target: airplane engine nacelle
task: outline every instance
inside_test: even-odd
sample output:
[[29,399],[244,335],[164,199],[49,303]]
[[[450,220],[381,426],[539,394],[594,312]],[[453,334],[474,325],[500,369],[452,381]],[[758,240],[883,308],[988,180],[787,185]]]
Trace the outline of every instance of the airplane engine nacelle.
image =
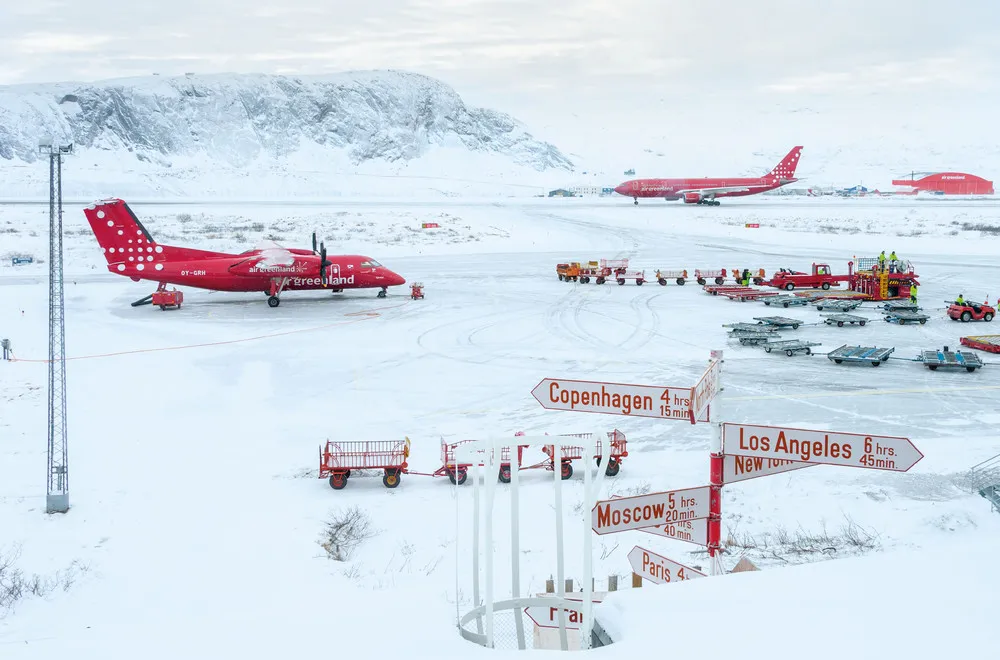
[[684,194],[683,199],[684,203],[696,203],[702,200],[701,194],[696,192],[690,192]]

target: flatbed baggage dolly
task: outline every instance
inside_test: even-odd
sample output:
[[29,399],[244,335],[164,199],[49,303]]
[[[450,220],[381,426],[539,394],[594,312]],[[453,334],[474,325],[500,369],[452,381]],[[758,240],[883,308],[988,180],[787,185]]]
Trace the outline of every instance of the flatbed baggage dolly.
[[840,312],[849,312],[861,306],[861,301],[857,300],[840,300],[820,299],[813,302],[815,308],[819,311],[826,310]]
[[923,350],[917,360],[922,362],[932,371],[940,367],[945,368],[964,368],[969,372],[973,372],[977,369],[982,367],[983,363],[979,357],[973,353],[965,353],[960,350],[952,352],[947,345],[941,350]]
[[984,335],[980,336],[972,336],[960,338],[960,343],[964,346],[992,353],[1000,353],[1000,335]]
[[726,269],[714,270],[708,270],[696,269],[694,274],[696,280],[699,285],[705,285],[709,279],[714,280],[716,285],[721,285],[724,283],[726,276]]
[[770,298],[764,300],[764,305],[779,305],[783,307],[808,305],[810,301],[809,299],[801,296],[789,295],[775,295]]
[[739,331],[754,332],[762,332],[775,333],[780,329],[776,326],[772,325],[766,325],[759,323],[748,323],[742,322],[740,323],[723,324],[723,327],[728,328],[733,332]]
[[828,314],[824,315],[824,322],[828,325],[832,325],[836,324],[838,327],[842,327],[846,324],[854,325],[856,323],[861,326],[865,326],[869,319],[866,317],[843,313],[839,313],[837,314]]
[[752,317],[760,324],[773,326],[778,328],[791,327],[792,329],[796,329],[804,323],[802,320],[785,317],[775,316],[773,317]]
[[905,311],[912,312],[916,312],[921,309],[917,304],[906,301],[888,301],[881,305],[884,310],[892,312]]
[[735,330],[728,334],[730,338],[739,340],[741,345],[756,345],[770,341],[780,339],[780,335],[774,332]]
[[886,313],[885,321],[891,323],[896,323],[900,325],[904,325],[908,323],[914,323],[925,324],[930,317],[928,315],[917,312],[909,311],[894,311]]
[[789,357],[798,352],[804,352],[807,356],[812,353],[810,347],[820,345],[820,342],[810,342],[799,340],[784,340],[786,341],[768,342],[763,345],[764,351],[768,353],[772,352],[773,350],[782,351]]
[[852,346],[844,345],[829,352],[826,357],[838,365],[845,362],[852,363],[870,363],[873,367],[877,367],[884,362],[888,361],[890,354],[894,351],[894,347],[884,348],[874,347]]

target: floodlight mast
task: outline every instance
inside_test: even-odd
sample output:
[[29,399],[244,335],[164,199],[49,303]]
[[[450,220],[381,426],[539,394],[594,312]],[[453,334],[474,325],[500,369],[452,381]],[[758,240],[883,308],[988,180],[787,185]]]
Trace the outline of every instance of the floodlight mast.
[[39,153],[49,157],[50,180],[49,219],[49,340],[48,363],[48,410],[47,479],[46,513],[66,513],[69,508],[69,483],[66,408],[65,336],[64,303],[62,200],[62,156],[73,152],[73,144],[55,145],[50,137],[39,140]]

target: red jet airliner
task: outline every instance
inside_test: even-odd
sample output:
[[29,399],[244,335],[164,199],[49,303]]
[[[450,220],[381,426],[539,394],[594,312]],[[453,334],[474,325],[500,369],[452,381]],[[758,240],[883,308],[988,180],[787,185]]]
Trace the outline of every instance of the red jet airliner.
[[798,180],[794,176],[802,146],[795,146],[770,173],[758,178],[707,178],[659,179],[638,179],[625,182],[613,189],[619,194],[633,198],[636,206],[640,197],[652,197],[673,200],[681,199],[686,203],[713,205],[721,205],[716,197],[741,196],[751,195],[775,189]]
[[379,288],[377,297],[385,298],[387,287],[405,285],[405,279],[369,257],[358,255],[328,255],[322,242],[318,252],[314,233],[312,251],[305,249],[288,249],[277,246],[246,251],[238,255],[163,245],[156,242],[122,199],[109,199],[90,205],[84,212],[107,260],[109,272],[129,277],[134,281],[149,280],[160,283],[161,290],[167,283],[217,291],[238,292],[262,291],[267,295],[269,307],[278,307],[282,292],[290,290],[330,290],[335,293],[348,289]]

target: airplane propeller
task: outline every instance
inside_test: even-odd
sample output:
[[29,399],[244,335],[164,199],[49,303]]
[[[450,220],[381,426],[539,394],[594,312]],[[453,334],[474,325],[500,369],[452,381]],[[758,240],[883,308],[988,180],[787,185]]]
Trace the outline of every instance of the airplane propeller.
[[326,259],[327,254],[325,244],[321,242],[320,245],[320,274],[321,280],[324,286],[328,283],[327,276],[327,267],[333,263]]
[[317,239],[316,234],[314,231],[312,234],[312,250],[315,255],[317,252]]

